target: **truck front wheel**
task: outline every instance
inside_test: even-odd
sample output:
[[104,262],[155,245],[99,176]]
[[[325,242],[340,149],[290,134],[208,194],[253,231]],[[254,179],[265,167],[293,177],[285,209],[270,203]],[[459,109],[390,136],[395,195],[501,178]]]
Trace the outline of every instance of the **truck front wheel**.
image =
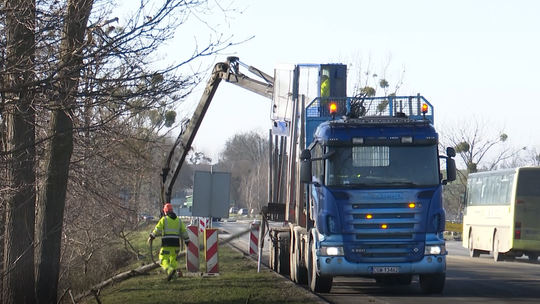
[[311,291],[317,293],[329,293],[332,287],[333,281],[333,277],[327,277],[321,276],[317,274],[316,256],[315,245],[311,240],[310,245],[310,249],[307,255],[308,259],[307,263],[308,269],[308,285]]

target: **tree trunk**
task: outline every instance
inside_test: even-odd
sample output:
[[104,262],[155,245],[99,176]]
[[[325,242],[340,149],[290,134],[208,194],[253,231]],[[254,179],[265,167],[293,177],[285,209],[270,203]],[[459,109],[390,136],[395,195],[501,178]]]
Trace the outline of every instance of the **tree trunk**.
[[58,73],[58,98],[55,102],[56,106],[52,113],[49,133],[53,136],[48,145],[45,160],[45,176],[39,193],[37,221],[38,242],[36,249],[40,260],[37,267],[36,292],[38,303],[57,303],[58,285],[63,221],[70,160],[73,150],[73,110],[76,106],[79,79],[82,67],[82,53],[84,36],[89,16],[92,9],[93,0],[69,0],[64,21],[60,51],[60,66],[65,67]]
[[33,93],[28,90],[27,83],[34,79],[35,43],[35,0],[5,0],[5,7],[6,54],[5,105],[3,115],[6,120],[6,141],[4,148],[8,155],[7,183],[10,187],[5,197],[5,229],[3,270],[5,274],[2,286],[2,303],[34,303],[34,223],[35,201],[35,111],[31,105],[33,101]]

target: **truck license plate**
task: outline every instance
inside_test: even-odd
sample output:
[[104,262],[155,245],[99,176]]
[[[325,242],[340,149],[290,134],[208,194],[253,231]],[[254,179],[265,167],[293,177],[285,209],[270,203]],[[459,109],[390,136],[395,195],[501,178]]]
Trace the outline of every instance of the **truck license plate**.
[[398,267],[372,267],[371,272],[374,273],[378,273],[376,274],[383,273],[399,273],[400,268]]

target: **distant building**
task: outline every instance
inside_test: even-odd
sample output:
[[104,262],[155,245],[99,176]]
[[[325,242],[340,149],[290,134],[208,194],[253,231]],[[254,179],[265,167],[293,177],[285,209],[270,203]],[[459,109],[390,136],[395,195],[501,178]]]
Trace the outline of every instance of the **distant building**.
[[193,203],[193,195],[188,195],[183,198],[179,198],[171,199],[171,205],[172,203],[174,211],[180,216],[191,216],[192,214],[191,210]]

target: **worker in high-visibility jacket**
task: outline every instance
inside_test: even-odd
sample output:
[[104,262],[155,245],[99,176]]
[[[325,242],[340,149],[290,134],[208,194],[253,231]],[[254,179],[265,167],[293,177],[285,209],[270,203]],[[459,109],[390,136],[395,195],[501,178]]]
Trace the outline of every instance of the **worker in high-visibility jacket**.
[[320,97],[325,98],[329,97],[330,95],[330,80],[328,76],[327,75],[323,75],[321,80],[321,88]]
[[157,236],[161,236],[162,239],[159,257],[161,261],[161,266],[166,272],[168,281],[170,281],[174,276],[177,270],[177,262],[176,258],[180,250],[180,241],[183,240],[187,248],[190,241],[185,224],[182,221],[173,211],[173,207],[170,203],[166,203],[163,208],[164,215],[158,222],[148,238],[148,242],[150,242]]

